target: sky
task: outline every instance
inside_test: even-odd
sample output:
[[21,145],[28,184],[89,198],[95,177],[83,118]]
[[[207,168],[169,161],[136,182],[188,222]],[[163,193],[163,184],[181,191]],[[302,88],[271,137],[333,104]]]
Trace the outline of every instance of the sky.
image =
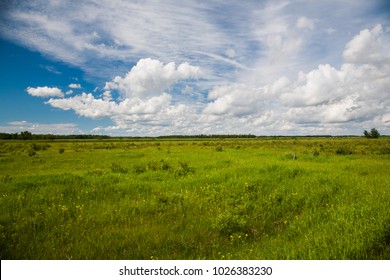
[[141,136],[213,134],[300,135],[362,135],[364,130],[375,128],[382,134],[390,135],[390,0],[331,0],[327,1],[305,0],[249,0],[241,1],[231,0],[187,1],[169,0],[79,0],[75,1],[47,0],[19,1],[0,0],[0,132],[14,133],[27,130],[33,133],[74,134],[100,134],[118,136]]

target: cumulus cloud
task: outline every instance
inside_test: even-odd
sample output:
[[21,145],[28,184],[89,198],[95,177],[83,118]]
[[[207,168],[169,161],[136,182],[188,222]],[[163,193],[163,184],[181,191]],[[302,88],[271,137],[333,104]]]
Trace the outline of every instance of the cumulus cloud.
[[[387,50],[385,49],[382,43],[382,38],[383,30],[382,25],[378,24],[372,30],[366,29],[362,30],[359,34],[354,37],[346,46],[346,48],[343,53],[343,57],[346,63],[374,63],[379,62],[383,59],[389,59],[389,54],[382,53]],[[387,51],[388,53],[388,47]]]
[[203,112],[206,114],[217,115],[226,115],[226,114],[239,117],[240,116],[249,115],[254,113],[258,113],[259,110],[265,106],[265,102],[270,96],[268,90],[264,88],[253,88],[243,84],[232,84],[230,85],[220,86],[213,89],[208,95],[209,99],[216,99],[208,104],[207,105]]
[[383,53],[382,36],[382,27],[378,25],[370,30],[363,30],[348,43],[343,54],[345,62],[338,70],[328,64],[324,65],[319,65],[318,69],[313,70],[306,74],[301,73],[300,77],[295,83],[290,85],[290,89],[286,90],[281,96],[282,101],[287,105],[296,107],[313,106],[324,104],[334,104],[343,100],[346,105],[345,99],[350,101],[346,103],[351,103],[351,96],[357,96],[357,98],[353,98],[353,103],[366,102],[366,106],[373,106],[375,102],[379,102],[383,103],[383,97],[388,95],[387,89],[390,85],[390,59],[390,49]]
[[112,102],[107,102],[101,99],[96,99],[92,94],[82,93],[83,94],[67,98],[56,99],[52,98],[45,104],[49,104],[53,107],[59,108],[65,110],[73,110],[79,115],[92,118],[96,118],[107,117],[111,116],[112,112],[112,108],[116,104]]
[[[116,125],[105,128],[98,127],[94,131],[106,131],[131,130],[135,133],[140,131],[142,127],[147,126],[149,130],[147,134],[155,133],[159,127],[161,134],[161,129],[174,127],[177,129],[185,130],[186,126],[191,127],[196,116],[197,109],[192,106],[184,104],[173,104],[173,94],[165,92],[170,86],[175,87],[178,82],[183,83],[183,88],[183,92],[187,92],[184,96],[188,96],[188,92],[194,88],[184,84],[183,80],[200,77],[201,73],[199,68],[191,65],[187,63],[183,63],[177,66],[174,62],[165,64],[157,60],[147,59],[142,59],[123,77],[117,76],[111,81],[106,83],[103,93],[98,97],[91,93],[84,93],[70,97],[60,98],[52,98],[45,103],[51,106],[64,110],[73,110],[78,115],[94,119],[105,118],[111,118]],[[114,99],[110,91],[116,90],[122,95],[118,98]]]
[[63,97],[64,95],[62,91],[59,88],[55,87],[49,87],[46,86],[42,87],[38,87],[34,88],[32,87],[28,87],[27,90],[28,94],[39,97]]
[[142,100],[138,98],[126,99],[120,102],[112,101],[103,98],[103,99],[96,98],[90,93],[81,93],[83,94],[69,98],[55,99],[53,98],[46,102],[48,105],[65,110],[74,110],[79,115],[96,119],[99,118],[131,115],[138,114],[154,114],[163,108],[169,106],[171,98],[169,94],[164,93],[159,96],[155,96],[145,100]]
[[80,89],[81,87],[81,85],[79,84],[72,83],[68,85],[69,88],[76,89]]
[[[344,96],[345,92],[342,85],[346,74],[337,70],[333,67],[327,64],[325,65],[319,65],[318,69],[312,71],[307,74],[302,73],[295,84],[291,85],[291,89],[289,92],[282,94],[281,99],[285,104],[296,107],[299,106],[309,106],[318,105],[331,100],[336,100],[339,98]],[[283,90],[288,91],[285,87]]]
[[357,123],[374,122],[382,126],[389,125],[382,120],[388,120],[388,111],[390,107],[390,100],[388,90],[390,86],[390,50],[383,45],[389,39],[385,35],[382,26],[378,25],[371,29],[364,30],[347,43],[343,55],[346,62],[338,69],[328,64],[320,64],[318,68],[306,73],[301,72],[294,81],[283,77],[261,88],[255,88],[240,84],[232,84],[214,88],[209,94],[209,98],[213,100],[206,107],[203,112],[218,118],[228,115],[233,115],[238,118],[251,117],[247,122],[253,125],[288,129],[295,127],[312,125],[318,128],[337,123]]
[[200,77],[201,72],[199,67],[190,65],[189,63],[183,63],[176,67],[176,63],[172,62],[164,64],[158,60],[148,58],[139,60],[137,64],[123,77],[117,75],[111,82],[107,82],[104,89],[107,90],[117,90],[126,98],[135,97],[154,96],[159,94],[168,89],[173,84],[181,80]]

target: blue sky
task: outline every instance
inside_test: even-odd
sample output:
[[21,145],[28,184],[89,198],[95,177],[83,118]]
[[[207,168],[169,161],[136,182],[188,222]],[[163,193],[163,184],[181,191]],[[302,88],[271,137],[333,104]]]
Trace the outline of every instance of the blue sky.
[[119,135],[217,134],[250,133],[258,135],[359,134],[375,126],[382,134],[390,134],[390,1],[341,0],[319,1],[310,0],[262,1],[130,1],[85,1],[37,0],[33,1],[5,1],[0,4],[0,62],[0,132],[18,132],[27,130],[37,133],[72,134],[77,133]]

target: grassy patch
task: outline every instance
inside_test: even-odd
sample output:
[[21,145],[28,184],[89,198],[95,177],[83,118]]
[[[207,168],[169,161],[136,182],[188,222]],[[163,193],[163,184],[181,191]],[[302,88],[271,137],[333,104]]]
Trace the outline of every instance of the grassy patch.
[[[34,142],[6,141],[0,142],[0,259],[390,259],[389,223],[390,195],[390,158],[386,148],[390,145],[389,139],[384,138],[372,140],[360,138],[260,139],[220,139],[194,140],[136,141]],[[298,156],[293,160],[294,152]]]

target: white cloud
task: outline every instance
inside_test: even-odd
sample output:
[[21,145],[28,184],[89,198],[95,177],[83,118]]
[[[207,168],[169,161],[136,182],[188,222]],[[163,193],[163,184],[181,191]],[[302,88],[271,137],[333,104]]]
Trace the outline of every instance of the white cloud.
[[[379,26],[366,31],[375,35],[377,58],[365,60],[359,57],[364,53],[355,56],[355,61],[368,63],[352,63],[348,56],[345,63],[338,68],[327,64],[320,64],[317,68],[306,73],[300,72],[295,80],[283,76],[270,83],[260,86],[234,82],[213,87],[208,93],[207,99],[196,103],[188,103],[175,97],[178,93],[163,93],[170,87],[175,87],[180,80],[200,76],[200,69],[188,64],[181,64],[177,66],[173,63],[164,64],[157,60],[142,59],[123,77],[119,76],[107,83],[102,98],[96,98],[92,93],[63,98],[51,98],[46,104],[65,110],[73,110],[79,115],[91,118],[110,118],[115,125],[106,128],[100,127],[95,129],[104,132],[127,132],[137,135],[155,135],[181,133],[235,133],[282,134],[312,133],[333,134],[342,133],[345,126],[354,131],[358,131],[359,127],[376,127],[381,130],[388,126],[390,101],[388,90],[390,86],[390,62],[386,59],[390,54],[390,50],[384,51],[383,44],[387,39],[385,32],[378,32]],[[345,53],[357,44],[361,50],[367,50],[365,44],[372,45],[371,39],[362,41],[354,37],[345,47]],[[118,99],[112,99],[111,90],[118,90],[123,96]],[[192,86],[184,85],[181,92],[193,91]],[[362,32],[363,36],[367,36],[366,32]]]
[[[317,69],[310,72],[306,75],[301,76],[287,93],[282,94],[281,99],[285,104],[296,107],[299,106],[310,106],[317,105],[344,97],[345,93],[343,85],[345,73],[339,71],[329,65],[320,65]],[[282,91],[288,91],[285,87]]]
[[58,99],[53,99],[53,98],[45,103],[52,105],[51,106],[65,110],[73,110],[79,115],[87,117],[94,118],[108,117],[112,115],[112,107],[115,107],[115,103],[111,102],[107,102],[101,99],[95,99],[92,94],[83,93],[80,95],[74,96],[74,97]]
[[303,16],[298,19],[296,24],[297,28],[302,29],[306,29],[312,31],[314,30],[315,26],[314,21],[308,18]]
[[383,57],[383,51],[388,51],[388,48],[384,49],[384,46],[381,41],[382,37],[383,31],[382,25],[378,24],[372,30],[366,29],[363,30],[357,35],[346,45],[346,49],[343,53],[343,57],[346,62],[351,63],[375,63],[379,62],[383,59],[390,59],[390,56]]
[[27,90],[28,94],[39,97],[63,97],[64,95],[60,89],[56,87],[49,87],[45,86],[43,87],[38,87],[34,88],[32,87],[28,87]]
[[[388,38],[381,31],[380,25],[370,30],[363,31],[348,43],[345,50],[346,62],[338,69],[328,64],[320,65],[315,69],[306,73],[301,72],[296,80],[291,80],[283,77],[261,88],[255,88],[240,84],[233,84],[217,87],[209,93],[209,99],[215,99],[206,106],[204,113],[216,116],[217,121],[228,116],[234,116],[238,119],[244,119],[248,116],[252,117],[246,122],[256,126],[279,129],[296,129],[301,126],[305,129],[311,124],[315,124],[320,132],[321,127],[328,127],[326,131],[331,131],[327,124],[347,123],[352,128],[358,123],[372,123],[383,128],[389,125],[383,120],[388,120],[388,114],[390,106],[389,90],[390,86],[390,50],[383,47]],[[228,117],[231,125],[232,119]],[[350,50],[360,50],[354,52]]]
[[249,115],[255,113],[259,110],[264,107],[264,103],[270,96],[267,90],[260,88],[250,88],[243,84],[232,84],[230,85],[222,86],[214,88],[209,94],[209,99],[215,99],[215,101],[208,103],[206,107],[203,112],[206,114],[217,115],[225,115],[240,116]]
[[79,84],[72,83],[68,85],[69,88],[76,89],[80,89],[81,87],[81,85]]
[[[110,82],[106,83],[105,90],[101,98],[97,98],[91,93],[84,93],[72,97],[62,98],[51,98],[47,103],[53,107],[65,110],[74,110],[76,114],[86,117],[96,119],[108,117],[112,119],[116,125],[114,127],[121,129],[127,129],[130,127],[134,127],[138,124],[148,125],[148,127],[170,127],[174,126],[182,129],[187,125],[191,125],[191,118],[187,119],[190,113],[194,116],[196,110],[184,104],[172,104],[173,95],[163,92],[169,88],[184,79],[199,77],[201,73],[198,67],[192,66],[187,63],[182,63],[176,67],[175,63],[170,63],[164,64],[157,60],[147,59],[142,59],[123,77],[117,76]],[[110,90],[118,90],[122,95],[122,97],[114,100]],[[187,91],[192,88],[187,85],[182,90]]]
[[[102,93],[103,100],[108,101],[112,100],[112,95],[110,91],[104,91],[103,95]],[[96,90],[93,91],[96,92]]]
[[193,66],[187,63],[183,63],[176,67],[175,63],[171,62],[165,65],[160,61],[148,58],[139,60],[137,64],[127,73],[125,77],[116,76],[111,82],[106,83],[105,90],[118,90],[126,98],[134,97],[155,96],[160,94],[172,85],[180,80],[192,78],[197,78],[201,76],[201,72],[199,67]]

